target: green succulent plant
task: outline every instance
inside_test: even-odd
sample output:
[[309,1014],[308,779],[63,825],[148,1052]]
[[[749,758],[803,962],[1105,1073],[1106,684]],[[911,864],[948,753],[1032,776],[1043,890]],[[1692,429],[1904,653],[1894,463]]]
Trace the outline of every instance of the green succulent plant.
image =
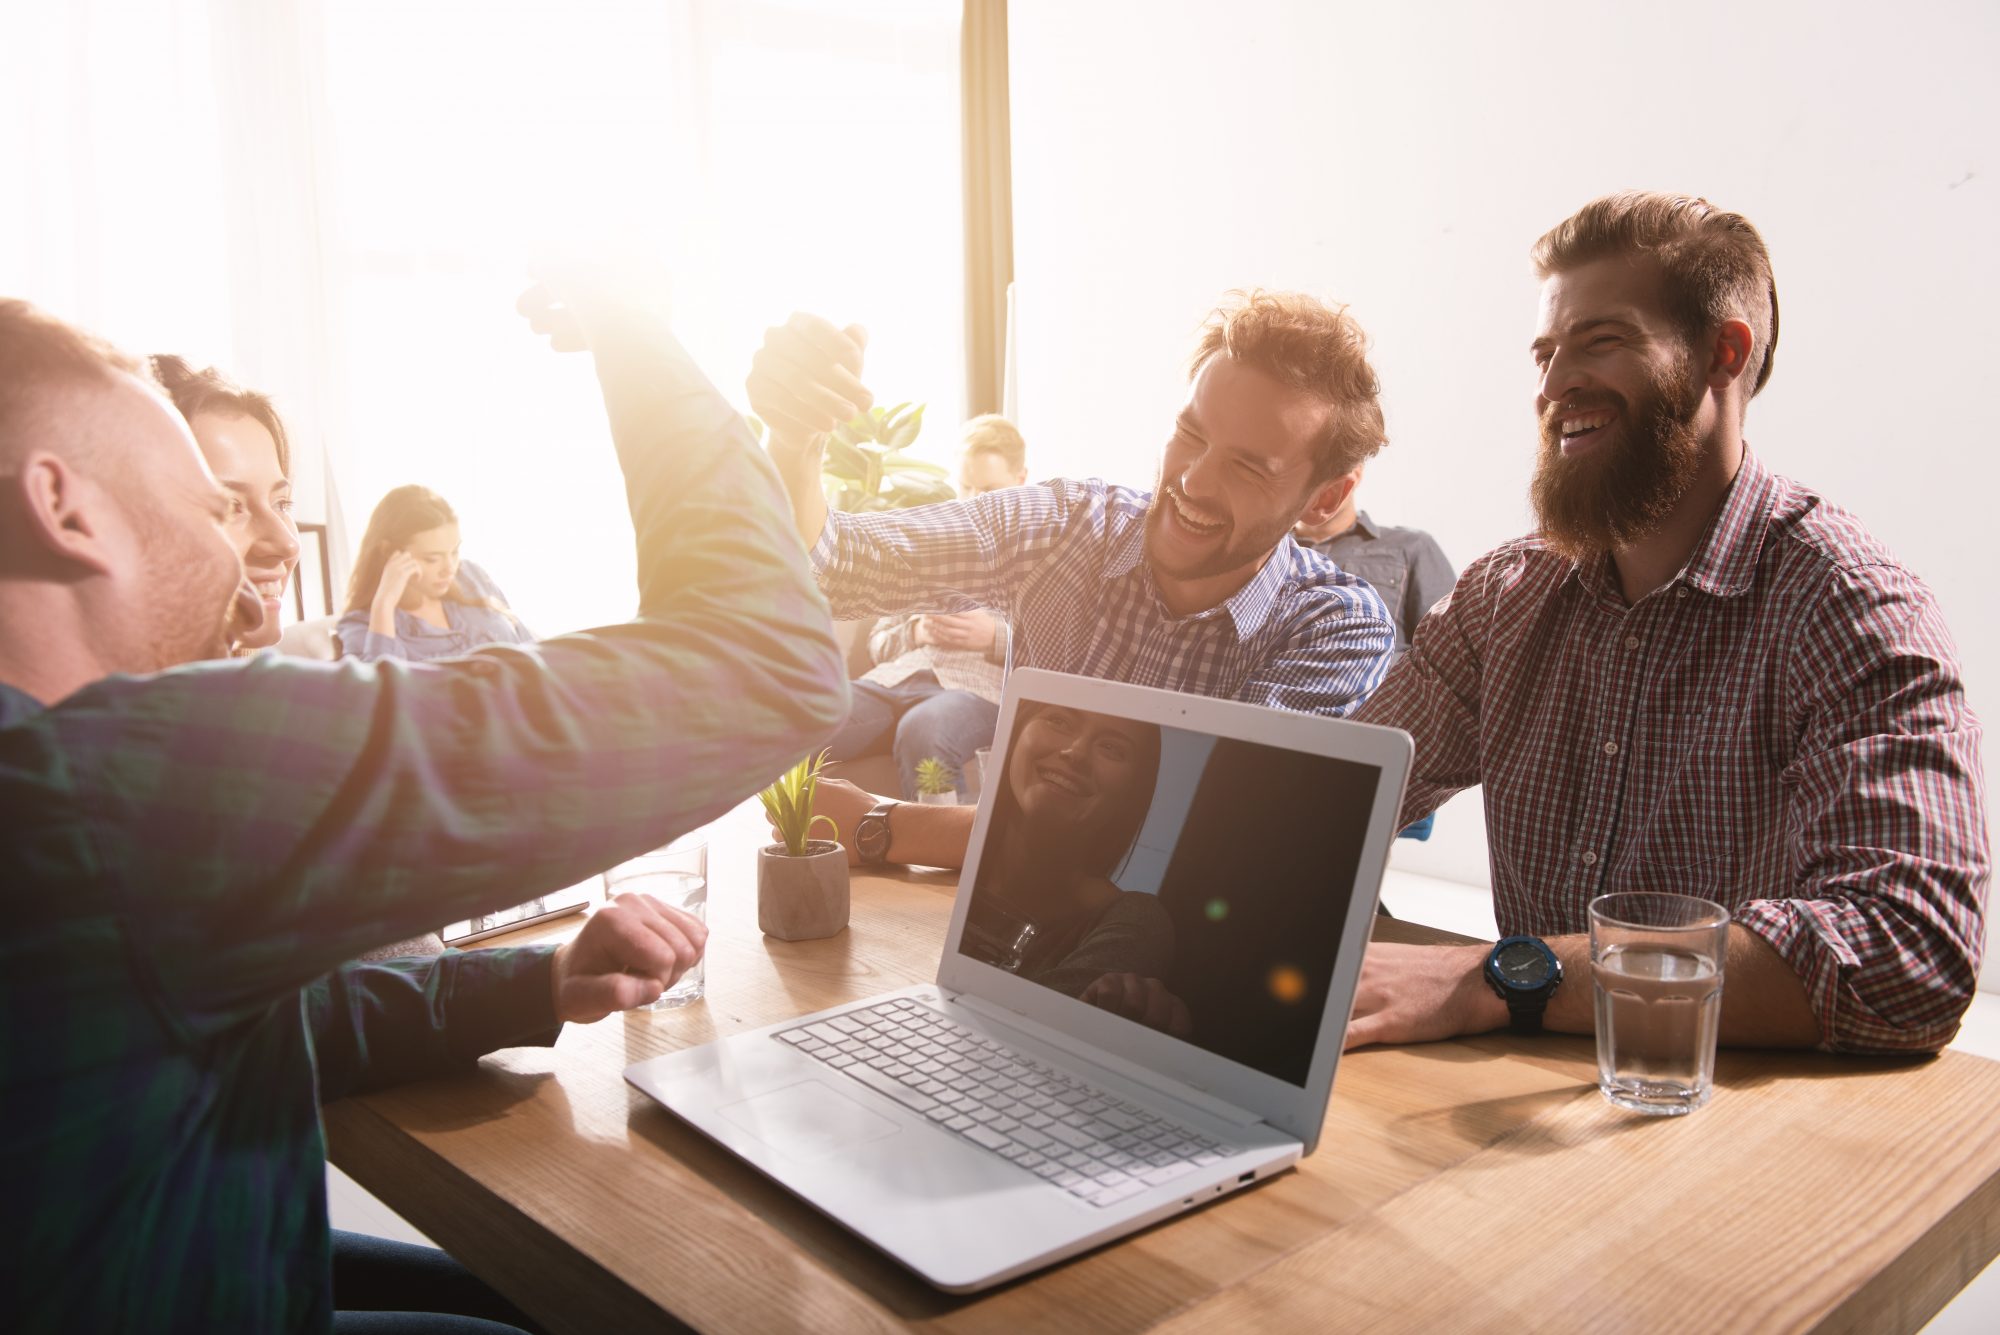
[[803,758],[758,795],[771,823],[776,828],[789,856],[801,857],[807,854],[812,831],[818,823],[825,822],[832,831],[833,841],[838,843],[841,837],[837,824],[829,816],[813,814],[814,798],[821,771],[827,763],[829,753],[824,749],[818,755]]
[[948,469],[906,453],[921,432],[925,405],[906,403],[890,408],[878,406],[835,428],[827,440],[823,473],[828,489],[829,503],[837,510],[850,513],[899,509],[953,499],[955,493]]
[[941,760],[935,757],[928,757],[919,761],[915,767],[915,776],[917,788],[920,794],[937,795],[953,792],[955,788],[949,770]]

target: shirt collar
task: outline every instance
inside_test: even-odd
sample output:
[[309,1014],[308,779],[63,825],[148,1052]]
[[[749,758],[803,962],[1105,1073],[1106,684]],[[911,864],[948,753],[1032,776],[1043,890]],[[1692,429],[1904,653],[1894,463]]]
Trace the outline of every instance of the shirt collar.
[[0,682],[0,728],[11,727],[46,711],[44,705],[17,688]]
[[1774,476],[1746,446],[1740,468],[1713,520],[1679,576],[1695,588],[1718,597],[1733,597],[1747,592],[1753,583],[1767,529],[1774,493]]
[[1357,510],[1354,524],[1349,529],[1338,537],[1344,537],[1354,533],[1372,541],[1379,537],[1379,532],[1365,511]]
[[[1747,592],[1753,583],[1773,502],[1775,477],[1746,446],[1742,462],[1717,511],[1686,563],[1670,583],[1682,583],[1716,597],[1735,597]],[[1622,598],[1613,560],[1607,552],[1574,566],[1573,575],[1586,590],[1600,597]]]
[[[1186,620],[1203,620],[1225,611],[1231,617],[1239,640],[1246,639],[1260,630],[1275,609],[1278,597],[1303,549],[1288,536],[1277,547],[1252,579],[1218,607],[1191,614]],[[1119,578],[1138,568],[1143,563],[1145,522],[1132,525],[1106,560],[1102,577],[1108,581]]]

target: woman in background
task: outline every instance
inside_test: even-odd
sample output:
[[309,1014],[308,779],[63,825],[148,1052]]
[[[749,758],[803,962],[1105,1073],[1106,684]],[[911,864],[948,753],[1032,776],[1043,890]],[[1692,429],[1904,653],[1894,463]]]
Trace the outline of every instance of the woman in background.
[[417,661],[458,656],[489,643],[532,643],[535,637],[508,608],[498,586],[482,568],[460,558],[460,531],[456,515],[440,495],[422,486],[409,485],[390,490],[376,506],[361,542],[344,613],[336,629],[343,656],[367,660],[393,658]]
[[214,368],[196,369],[179,356],[164,354],[151,358],[155,376],[185,418],[211,471],[233,500],[226,531],[262,601],[264,619],[260,626],[236,641],[239,654],[277,644],[284,598],[302,550],[292,513],[291,454],[286,432],[269,396],[242,388]]

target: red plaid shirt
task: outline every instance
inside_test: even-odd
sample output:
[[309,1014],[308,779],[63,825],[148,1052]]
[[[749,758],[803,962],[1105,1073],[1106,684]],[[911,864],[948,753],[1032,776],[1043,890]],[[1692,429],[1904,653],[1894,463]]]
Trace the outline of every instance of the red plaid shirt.
[[1704,539],[1675,579],[1629,606],[1608,557],[1579,567],[1528,537],[1479,559],[1421,625],[1412,649],[1356,718],[1411,731],[1417,755],[1402,819],[1417,819],[1463,788],[1483,785],[1497,919],[1503,933],[1567,934],[1588,931],[1587,903],[1599,893],[1648,889],[1700,894],[1732,907],[1735,920],[1767,941],[1800,975],[1829,1050],[1932,1051],[1950,1040],[1975,989],[1990,864],[1978,723],[1964,701],[1955,647],[1928,590],[1847,514],[1749,456]]

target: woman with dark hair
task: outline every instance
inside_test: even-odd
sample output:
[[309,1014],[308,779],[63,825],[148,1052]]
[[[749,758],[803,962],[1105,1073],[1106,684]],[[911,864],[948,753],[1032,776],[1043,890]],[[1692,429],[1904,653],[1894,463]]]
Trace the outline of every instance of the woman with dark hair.
[[535,637],[509,609],[497,585],[482,568],[459,557],[460,533],[456,514],[440,495],[422,486],[408,485],[389,491],[376,506],[363,537],[337,633],[343,656],[369,660],[396,658],[417,661],[457,656],[488,643],[532,643]]
[[232,498],[227,533],[261,599],[264,615],[261,626],[236,641],[239,653],[269,647],[278,642],[283,598],[300,556],[298,532],[292,513],[291,455],[286,431],[269,396],[243,388],[214,368],[196,369],[180,356],[161,354],[150,358],[155,376],[185,418],[210,469]]
[[1112,879],[1130,852],[1150,810],[1160,762],[1161,734],[1153,724],[1047,704],[1023,703],[991,819],[993,831],[970,905],[962,949],[968,955],[1071,995],[1079,995],[1106,974],[1163,975],[1172,959],[1174,930],[1156,895],[1121,890]]

